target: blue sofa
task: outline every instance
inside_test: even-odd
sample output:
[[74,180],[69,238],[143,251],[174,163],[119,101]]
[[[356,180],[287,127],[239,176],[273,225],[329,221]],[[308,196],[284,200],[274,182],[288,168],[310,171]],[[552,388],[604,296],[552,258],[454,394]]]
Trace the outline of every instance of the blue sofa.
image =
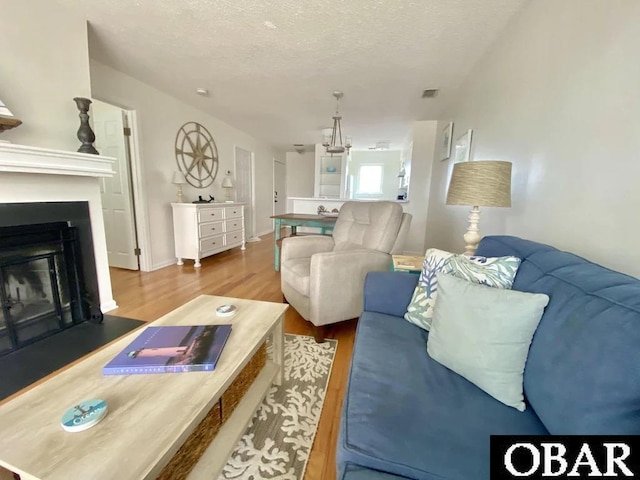
[[640,434],[640,280],[610,270],[549,246],[513,237],[484,237],[476,254],[490,257],[512,255],[523,259],[512,289],[547,294],[550,300],[534,336],[525,368],[524,385],[527,408],[523,413],[502,404],[465,379],[430,358],[426,352],[427,332],[404,320],[403,316],[417,282],[418,275],[390,272],[370,273],[366,279],[364,311],[359,321],[341,421],[337,456],[338,480],[377,479],[489,479],[490,434]]

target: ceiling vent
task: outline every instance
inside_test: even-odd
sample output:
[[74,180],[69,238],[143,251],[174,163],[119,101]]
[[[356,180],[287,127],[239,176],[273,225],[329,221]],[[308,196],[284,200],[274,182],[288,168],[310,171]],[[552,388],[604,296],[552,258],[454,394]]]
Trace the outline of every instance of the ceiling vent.
[[432,98],[436,97],[439,91],[438,89],[425,89],[422,94],[422,98]]
[[306,149],[304,144],[293,144],[294,149],[297,153],[301,154],[305,153]]

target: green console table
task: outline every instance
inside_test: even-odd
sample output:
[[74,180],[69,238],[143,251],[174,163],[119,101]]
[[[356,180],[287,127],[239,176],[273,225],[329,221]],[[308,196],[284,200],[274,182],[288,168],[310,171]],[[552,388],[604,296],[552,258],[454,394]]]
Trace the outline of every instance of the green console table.
[[289,213],[270,217],[275,220],[274,249],[274,267],[277,272],[280,268],[280,248],[277,242],[281,237],[281,228],[284,226],[290,226],[292,230],[292,235],[296,235],[297,231],[297,227],[312,227],[321,229],[321,234],[325,235],[329,231],[333,231],[337,217],[309,214],[302,214]]

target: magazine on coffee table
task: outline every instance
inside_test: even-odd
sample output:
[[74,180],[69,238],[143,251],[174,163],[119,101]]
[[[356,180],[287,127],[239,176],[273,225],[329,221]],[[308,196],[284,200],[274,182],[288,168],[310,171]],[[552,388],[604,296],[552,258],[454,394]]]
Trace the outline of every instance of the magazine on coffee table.
[[222,325],[174,326],[149,326],[130,344],[103,368],[103,375],[119,375],[161,373],[174,373],[198,371],[213,371],[231,332],[231,324]]

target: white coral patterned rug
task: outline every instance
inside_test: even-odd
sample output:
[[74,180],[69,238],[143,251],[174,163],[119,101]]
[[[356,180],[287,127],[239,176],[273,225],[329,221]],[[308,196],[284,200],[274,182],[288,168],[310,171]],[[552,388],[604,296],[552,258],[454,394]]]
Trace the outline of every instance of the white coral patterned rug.
[[311,336],[285,334],[285,358],[284,381],[282,386],[272,386],[264,401],[258,409],[244,435],[239,441],[224,468],[218,480],[258,480],[262,479],[299,480],[303,478],[320,417],[337,345],[337,340],[329,340],[319,345]]

